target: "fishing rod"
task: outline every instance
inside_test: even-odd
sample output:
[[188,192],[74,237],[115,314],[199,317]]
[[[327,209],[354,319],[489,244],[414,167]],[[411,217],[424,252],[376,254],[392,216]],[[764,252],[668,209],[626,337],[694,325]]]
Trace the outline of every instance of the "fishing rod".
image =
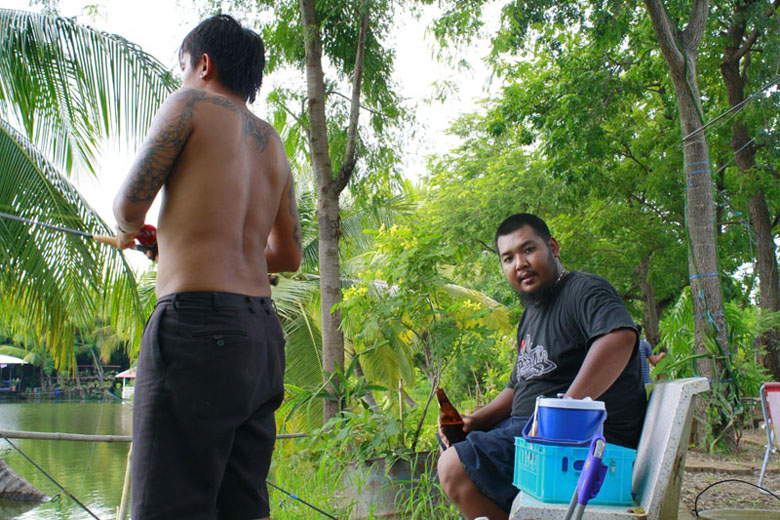
[[334,520],[338,520],[337,518],[326,512],[301,499],[295,495],[285,490],[266,479],[266,483],[276,489],[286,494],[292,498],[300,502],[323,515],[329,518]]
[[[98,235],[73,229],[42,222],[1,212],[0,217],[32,225],[35,225],[61,232],[79,236],[104,244],[119,248],[116,236]],[[156,259],[157,255],[157,239],[156,228],[149,224],[145,224],[137,233],[135,237],[137,243],[133,244],[130,248],[147,254],[152,253],[150,259]],[[270,284],[274,286],[278,285],[279,280],[279,276],[268,274]]]
[[[117,238],[113,236],[99,235],[42,222],[18,216],[0,212],[0,218],[3,218],[41,227],[78,236],[118,248]],[[135,238],[138,242],[129,248],[145,253],[151,252],[155,257],[157,252],[156,239],[156,230],[153,225],[145,224],[137,234]]]
[[101,520],[98,516],[72,494],[56,480],[50,475],[39,465],[6,437],[7,436],[0,431],[0,436],[15,450],[21,455],[53,483],[68,497],[83,509],[96,520]]

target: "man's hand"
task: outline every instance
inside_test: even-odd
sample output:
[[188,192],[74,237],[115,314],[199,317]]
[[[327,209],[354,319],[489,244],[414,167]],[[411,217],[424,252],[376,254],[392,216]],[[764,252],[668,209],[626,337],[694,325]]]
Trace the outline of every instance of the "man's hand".
[[136,232],[126,232],[117,227],[117,247],[123,250],[128,248],[134,245],[135,243]]
[[651,364],[656,365],[666,356],[666,352],[663,351],[658,354],[649,356],[648,359],[649,360]]
[[[474,424],[473,420],[471,416],[462,416],[463,422],[464,420],[463,430],[466,434],[470,432],[474,429]],[[443,444],[448,448],[452,445],[445,435],[441,425],[440,418],[437,418],[438,432]]]

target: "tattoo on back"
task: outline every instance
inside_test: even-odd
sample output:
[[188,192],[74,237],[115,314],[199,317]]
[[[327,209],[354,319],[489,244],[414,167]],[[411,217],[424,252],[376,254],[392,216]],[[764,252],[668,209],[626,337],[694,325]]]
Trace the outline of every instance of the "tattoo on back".
[[241,117],[244,137],[253,141],[256,149],[260,154],[264,151],[272,137],[280,139],[272,127],[226,97],[215,95],[196,89],[186,89],[177,94],[177,101],[183,105],[179,113],[172,117],[158,121],[151,130],[149,139],[140,152],[131,172],[126,193],[127,198],[134,202],[148,202],[153,200],[165,181],[166,176],[174,164],[189,136],[187,130],[193,120],[196,104],[200,102],[210,103],[230,110]]

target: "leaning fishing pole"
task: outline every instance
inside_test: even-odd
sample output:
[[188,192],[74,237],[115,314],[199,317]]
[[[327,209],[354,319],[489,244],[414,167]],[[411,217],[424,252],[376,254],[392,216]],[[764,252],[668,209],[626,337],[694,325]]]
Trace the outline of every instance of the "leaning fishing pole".
[[[82,237],[100,243],[118,248],[117,238],[113,236],[99,235],[68,228],[55,225],[1,212],[0,213],[0,218],[8,219],[57,231]],[[154,258],[157,254],[157,241],[156,230],[153,225],[145,224],[138,232],[135,237],[137,243],[129,247],[146,254],[151,252]]]
[[101,520],[98,516],[72,494],[56,480],[50,475],[39,465],[18,447],[4,434],[0,431],[0,436],[15,450],[52,482],[68,497],[83,509],[96,520]]
[[295,495],[285,490],[274,484],[268,480],[266,480],[267,484],[291,497],[292,498],[302,503],[312,509],[329,518],[334,520],[338,520],[337,518],[330,514],[303,500]]

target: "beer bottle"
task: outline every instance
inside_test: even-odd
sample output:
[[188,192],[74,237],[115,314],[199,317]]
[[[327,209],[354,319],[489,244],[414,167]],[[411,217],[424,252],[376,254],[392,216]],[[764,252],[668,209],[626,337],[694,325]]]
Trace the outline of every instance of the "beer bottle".
[[448,441],[452,444],[465,440],[466,435],[463,430],[464,422],[457,410],[451,403],[442,388],[437,388],[436,392],[440,408],[439,421],[443,432]]

